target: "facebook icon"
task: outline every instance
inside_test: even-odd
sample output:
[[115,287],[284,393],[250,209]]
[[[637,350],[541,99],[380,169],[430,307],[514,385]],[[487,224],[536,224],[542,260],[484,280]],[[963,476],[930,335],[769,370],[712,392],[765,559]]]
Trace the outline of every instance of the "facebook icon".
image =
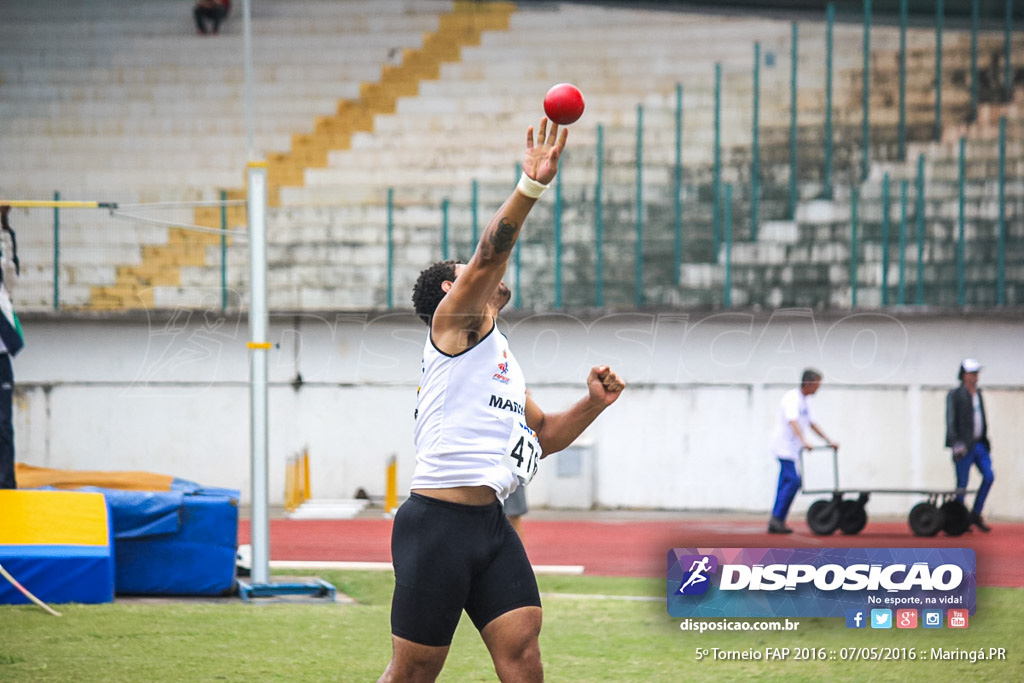
[[866,628],[866,615],[865,610],[859,609],[848,609],[846,612],[846,628]]

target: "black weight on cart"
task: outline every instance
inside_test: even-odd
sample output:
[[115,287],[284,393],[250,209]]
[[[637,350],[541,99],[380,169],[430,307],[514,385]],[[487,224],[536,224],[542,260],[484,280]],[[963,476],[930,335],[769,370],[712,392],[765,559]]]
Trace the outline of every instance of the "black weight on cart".
[[[844,534],[853,535],[863,530],[868,520],[866,506],[872,494],[926,495],[926,500],[915,505],[908,514],[908,523],[913,533],[918,536],[933,536],[942,531],[951,536],[958,536],[966,532],[970,526],[970,516],[966,507],[956,497],[975,491],[937,491],[914,489],[840,489],[839,482],[837,449],[831,446],[822,446],[813,450],[830,449],[833,457],[833,489],[806,490],[801,487],[801,492],[807,494],[829,494],[830,497],[813,501],[807,512],[807,522],[813,533],[820,535],[830,535],[838,529]],[[801,451],[801,472],[803,472],[803,451]]]

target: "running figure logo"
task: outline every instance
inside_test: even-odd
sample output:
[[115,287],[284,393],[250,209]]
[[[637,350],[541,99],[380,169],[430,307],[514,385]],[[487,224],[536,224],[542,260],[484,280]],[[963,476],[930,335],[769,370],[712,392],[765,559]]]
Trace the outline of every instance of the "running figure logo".
[[709,575],[717,571],[718,559],[715,555],[694,555],[680,558],[680,567],[689,567],[677,594],[683,595],[700,595],[706,593],[710,584]]

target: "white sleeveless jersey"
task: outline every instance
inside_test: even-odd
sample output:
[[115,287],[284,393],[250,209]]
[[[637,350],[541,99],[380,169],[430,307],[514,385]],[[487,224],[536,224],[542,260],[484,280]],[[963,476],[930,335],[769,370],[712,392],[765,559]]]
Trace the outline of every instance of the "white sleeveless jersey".
[[526,385],[524,376],[509,348],[507,339],[495,326],[479,343],[462,353],[452,356],[439,351],[433,344],[429,333],[424,347],[420,385],[418,391],[415,424],[416,465],[410,487],[430,489],[485,485],[494,490],[502,502],[517,484],[517,479],[510,469],[501,464],[513,427],[525,418]]

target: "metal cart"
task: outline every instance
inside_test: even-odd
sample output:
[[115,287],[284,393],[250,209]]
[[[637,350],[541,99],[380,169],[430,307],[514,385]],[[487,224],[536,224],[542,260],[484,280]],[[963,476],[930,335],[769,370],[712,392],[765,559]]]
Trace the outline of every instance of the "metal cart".
[[[820,535],[830,535],[838,529],[845,534],[852,535],[861,532],[867,523],[866,505],[872,494],[897,494],[926,496],[926,500],[914,505],[908,516],[908,523],[913,533],[918,536],[935,536],[940,530],[951,536],[959,536],[969,529],[971,522],[967,507],[956,498],[975,491],[957,490],[940,491],[916,489],[841,489],[839,485],[838,460],[837,449],[830,446],[820,446],[812,450],[828,449],[832,451],[833,467],[833,489],[806,490],[801,485],[801,492],[805,494],[830,494],[830,498],[816,500],[807,510],[807,522],[813,532]],[[804,470],[804,451],[800,453],[801,474]]]

